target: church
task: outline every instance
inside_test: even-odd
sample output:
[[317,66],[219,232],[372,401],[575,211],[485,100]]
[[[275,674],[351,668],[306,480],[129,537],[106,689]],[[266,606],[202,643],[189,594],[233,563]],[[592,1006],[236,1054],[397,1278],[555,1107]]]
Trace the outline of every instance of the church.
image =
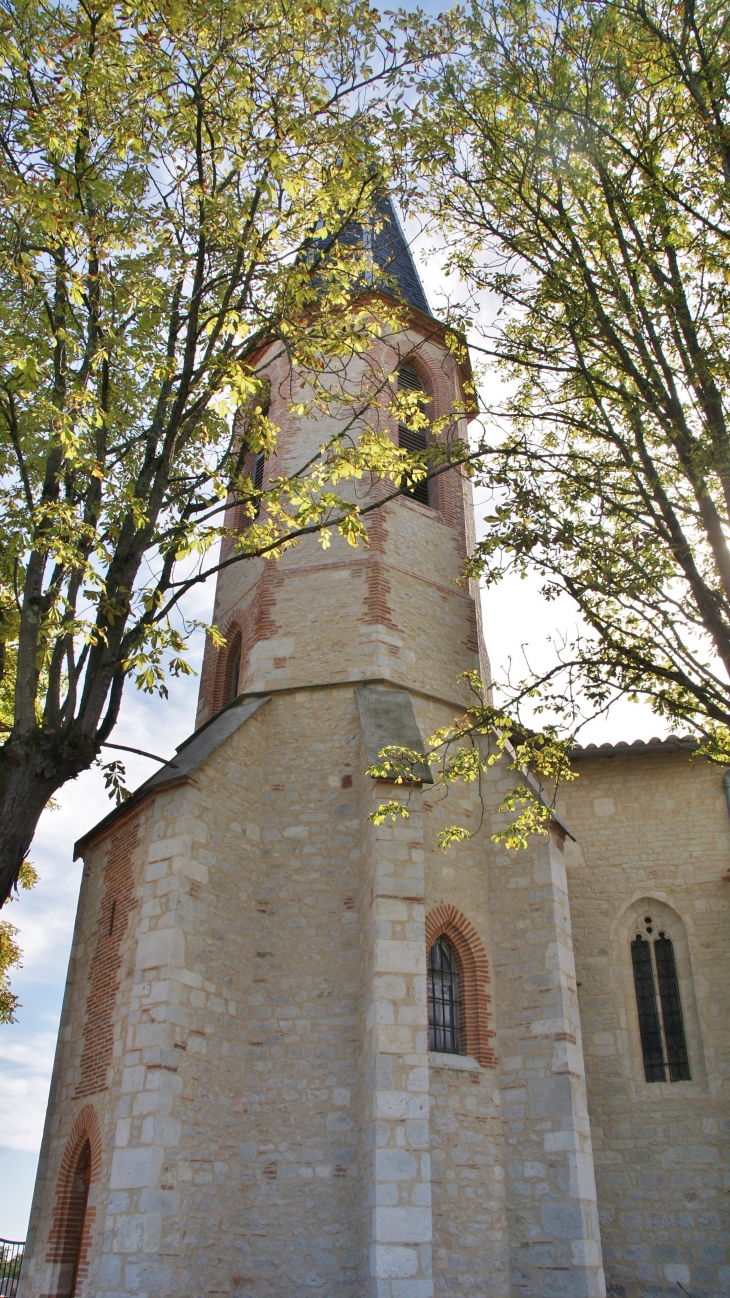
[[[278,560],[234,563],[219,572],[213,616],[227,643],[206,648],[195,731],[168,764],[78,842],[83,878],[19,1298],[485,1298],[710,1298],[730,1294],[730,1021],[727,978],[730,822],[722,775],[681,738],[575,749],[576,780],[563,786],[549,832],[518,853],[492,843],[515,775],[497,763],[477,786],[401,785],[374,780],[366,772],[386,744],[416,747],[469,703],[460,673],[488,664],[477,588],[458,581],[475,536],[470,481],[455,467],[368,514],[368,547],[306,540]],[[378,361],[439,418],[463,395],[466,374],[433,318],[394,212],[389,208],[392,265],[409,317],[403,332],[374,341]],[[322,424],[289,415],[285,362],[271,362],[271,417],[282,429],[275,457],[248,465],[257,487],[305,459],[323,440]],[[385,797],[407,802],[408,818],[374,825],[370,815]],[[442,852],[437,833],[455,820],[477,832]]]

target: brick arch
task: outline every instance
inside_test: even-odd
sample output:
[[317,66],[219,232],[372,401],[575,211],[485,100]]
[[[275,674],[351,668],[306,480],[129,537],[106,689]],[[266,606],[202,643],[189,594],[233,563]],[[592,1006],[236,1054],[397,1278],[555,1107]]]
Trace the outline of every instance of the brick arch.
[[473,1056],[484,1067],[492,1067],[497,1063],[492,1043],[495,1034],[490,1027],[489,1005],[491,998],[485,989],[490,980],[486,953],[478,932],[465,916],[452,905],[446,903],[439,905],[427,914],[425,924],[427,954],[439,937],[446,936],[455,950],[459,967],[460,983],[460,1003],[463,1039],[463,1053]]
[[424,357],[416,346],[404,355],[399,357],[396,371],[402,367],[410,368],[418,377],[423,385],[425,395],[433,407],[435,399],[435,387],[431,364]]
[[52,1292],[43,1298],[81,1298],[88,1272],[88,1256],[96,1208],[87,1204],[88,1188],[100,1177],[102,1142],[97,1114],[93,1105],[86,1105],[80,1111],[69,1135],[61,1162],[56,1189],[56,1197],[46,1256],[46,1261],[54,1265]]

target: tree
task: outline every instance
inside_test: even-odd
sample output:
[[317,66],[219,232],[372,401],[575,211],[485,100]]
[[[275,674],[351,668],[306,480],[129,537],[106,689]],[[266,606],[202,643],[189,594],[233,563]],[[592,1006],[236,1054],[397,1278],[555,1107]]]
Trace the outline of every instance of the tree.
[[[10,990],[9,969],[21,966],[21,952],[16,940],[18,929],[7,920],[0,920],[0,1025],[15,1022],[15,1012],[20,998]],[[25,861],[19,870],[18,884],[22,889],[29,890],[37,883],[37,875],[31,864]]]
[[730,436],[728,431],[730,362],[730,14],[716,1],[614,0],[537,4],[529,0],[479,0],[463,21],[461,54],[424,76],[411,147],[423,179],[415,203],[441,222],[451,262],[476,292],[491,291],[500,305],[491,326],[482,330],[481,349],[509,381],[508,397],[500,408],[485,411],[490,443],[481,478],[496,493],[486,535],[470,567],[492,583],[507,571],[538,570],[548,597],[567,590],[583,616],[586,632],[564,646],[549,669],[506,691],[515,707],[527,699],[568,728],[575,725],[585,701],[600,711],[619,694],[648,698],[657,713],[695,733],[709,758],[730,762]]
[[[389,178],[386,147],[393,81],[409,66],[396,23],[386,33],[366,0],[185,0],[142,4],[23,0],[4,6],[0,39],[0,722],[6,735],[0,751],[0,903],[16,882],[40,813],[57,788],[92,764],[112,733],[126,680],[165,693],[165,672],[189,671],[184,653],[190,625],[176,614],[183,593],[217,566],[205,557],[221,537],[231,537],[237,559],[280,552],[308,532],[338,528],[353,543],[366,535],[360,509],[336,485],[354,474],[379,473],[398,491],[406,460],[417,477],[427,469],[362,422],[369,407],[391,401],[391,376],[370,374],[358,389],[343,380],[349,358],[366,349],[376,330],[399,325],[398,302],[372,294],[390,283],[360,241],[338,237],[371,221],[374,198]],[[324,406],[341,412],[341,429],[302,470],[269,484],[264,509],[245,466],[251,450],[274,451],[278,431],[266,414],[268,364],[283,351],[307,388],[292,408],[301,415]],[[225,508],[232,498],[242,506],[247,526],[232,528]]]

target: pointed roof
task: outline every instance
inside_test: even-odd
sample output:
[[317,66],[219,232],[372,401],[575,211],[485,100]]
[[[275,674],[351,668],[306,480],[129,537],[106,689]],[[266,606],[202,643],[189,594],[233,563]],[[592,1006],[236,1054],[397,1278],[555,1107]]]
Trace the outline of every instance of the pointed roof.
[[376,216],[379,227],[373,238],[373,254],[378,265],[395,280],[403,300],[428,316],[432,315],[409,245],[390,196],[382,195],[376,202]]
[[[369,224],[351,223],[336,236],[336,241],[342,245],[363,247],[370,252],[379,268],[391,279],[396,295],[409,305],[425,315],[433,317],[408,243],[391,198],[388,194],[381,194],[375,201],[373,215],[376,230]],[[380,291],[387,291],[384,285],[378,285]]]

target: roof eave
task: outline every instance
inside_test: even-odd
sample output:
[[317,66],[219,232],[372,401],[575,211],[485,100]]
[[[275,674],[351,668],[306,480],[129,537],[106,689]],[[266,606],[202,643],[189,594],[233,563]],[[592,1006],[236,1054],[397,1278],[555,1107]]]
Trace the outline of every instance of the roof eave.
[[613,758],[621,756],[653,756],[681,752],[690,755],[699,749],[699,742],[690,736],[672,736],[663,740],[653,739],[648,741],[636,740],[631,743],[620,741],[614,744],[605,743],[600,745],[591,744],[584,747],[577,744],[571,754],[571,760],[576,761],[597,758]]

